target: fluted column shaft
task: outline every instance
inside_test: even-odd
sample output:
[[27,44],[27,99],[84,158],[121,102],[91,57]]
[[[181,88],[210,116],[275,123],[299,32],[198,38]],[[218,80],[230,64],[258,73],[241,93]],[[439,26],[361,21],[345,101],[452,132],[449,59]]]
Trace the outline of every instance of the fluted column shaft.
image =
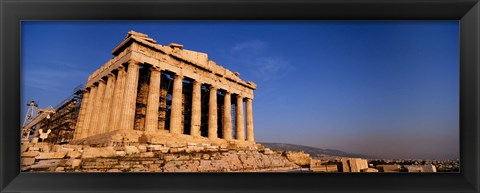
[[91,101],[89,101],[90,91],[87,89],[85,89],[83,94],[82,101],[76,124],[75,128],[74,139],[74,140],[79,139],[81,138],[83,130],[84,130],[84,123],[86,115],[87,107],[90,102],[91,104]]
[[145,124],[145,131],[148,132],[152,132],[158,130],[159,103],[160,93],[160,78],[161,72],[159,68],[157,67],[151,67],[150,81],[149,86],[147,101],[146,117]]
[[108,131],[108,127],[109,127],[108,123],[111,116],[111,108],[113,100],[113,96],[115,87],[116,80],[115,82],[115,75],[109,73],[108,77],[104,95],[101,106],[99,122],[99,132],[97,133],[104,133]]
[[182,80],[183,82],[183,76],[179,75],[174,75],[173,86],[172,98],[172,102],[170,120],[170,133],[181,134],[182,128],[181,122],[182,116],[182,97],[183,99],[182,89],[183,85]]
[[216,88],[212,86],[210,88],[209,102],[208,121],[208,138],[211,139],[216,139],[217,137],[217,131],[218,127],[217,122],[217,88]]
[[246,100],[246,127],[247,141],[254,142],[254,133],[253,116],[252,99],[248,98]]
[[99,121],[100,113],[102,105],[102,100],[105,92],[106,84],[104,80],[102,79],[100,79],[98,83],[98,87],[97,94],[95,99],[94,106],[91,119],[89,131],[89,136],[95,135],[99,133]]
[[92,85],[90,91],[89,102],[87,105],[85,116],[85,119],[83,125],[83,132],[82,130],[80,139],[83,138],[85,138],[89,136],[90,125],[93,112],[94,105],[96,98],[98,87],[94,85]]
[[244,122],[243,103],[243,98],[241,95],[237,95],[236,110],[236,139],[239,140],[245,140],[244,132]]
[[125,82],[126,76],[125,67],[121,66],[120,66],[118,70],[117,75],[116,83],[113,96],[113,104],[111,108],[111,117],[109,120],[109,129],[107,130],[111,131],[118,130],[120,127],[120,120],[122,113],[122,107],[124,99]]
[[228,140],[232,140],[232,126],[231,107],[231,93],[228,92],[228,90],[225,94],[224,99],[224,103],[223,122],[223,139]]
[[123,96],[124,97],[123,106],[120,122],[120,129],[125,130],[133,130],[134,128],[135,113],[138,82],[139,76],[139,63],[136,61],[130,60],[128,64],[127,74],[125,84],[125,88]]
[[201,136],[200,130],[201,122],[201,83],[197,81],[193,81],[192,101],[192,108],[191,127],[191,135],[194,136]]

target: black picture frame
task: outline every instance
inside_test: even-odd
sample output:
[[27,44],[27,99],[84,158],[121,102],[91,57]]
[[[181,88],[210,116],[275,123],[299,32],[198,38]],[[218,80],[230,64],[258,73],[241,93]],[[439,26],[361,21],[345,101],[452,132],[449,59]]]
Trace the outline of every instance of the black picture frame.
[[[1,41],[0,90],[0,192],[201,192],[479,192],[480,137],[479,126],[480,7],[478,0],[297,0],[201,0],[159,1],[143,0],[139,1],[77,0],[0,0]],[[460,113],[460,173],[431,173],[421,174],[399,173],[232,173],[20,173],[19,134],[21,120],[20,115],[20,22],[27,20],[460,20]]]

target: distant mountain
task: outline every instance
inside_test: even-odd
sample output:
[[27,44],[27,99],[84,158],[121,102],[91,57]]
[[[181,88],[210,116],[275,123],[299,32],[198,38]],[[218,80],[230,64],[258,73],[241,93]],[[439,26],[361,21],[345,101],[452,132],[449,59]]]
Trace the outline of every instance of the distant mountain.
[[297,151],[304,151],[304,152],[309,154],[313,157],[343,157],[362,158],[373,158],[373,156],[370,156],[361,154],[347,153],[339,150],[331,149],[323,149],[319,148],[300,145],[293,144],[279,143],[278,143],[256,142],[258,143],[273,150],[277,150],[284,151],[288,150]]

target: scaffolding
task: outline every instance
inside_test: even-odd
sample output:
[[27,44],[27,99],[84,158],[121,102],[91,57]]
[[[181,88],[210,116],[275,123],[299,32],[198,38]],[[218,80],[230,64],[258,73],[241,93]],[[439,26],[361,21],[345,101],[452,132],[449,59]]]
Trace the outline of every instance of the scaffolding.
[[[32,137],[38,137],[40,128],[45,131],[49,130],[53,131],[49,134],[49,137],[44,141],[50,143],[59,144],[68,143],[71,139],[72,141],[75,128],[76,120],[77,119],[80,106],[83,95],[83,86],[81,85],[74,89],[72,94],[66,99],[54,107],[50,107],[43,109],[37,109],[37,115],[33,118],[32,113],[29,117],[30,108],[27,113],[26,118],[30,117],[30,121],[26,120],[22,129],[22,140],[27,141],[31,140]],[[28,106],[33,105],[30,101]],[[35,103],[35,107],[39,105]],[[33,111],[34,108],[30,107]]]

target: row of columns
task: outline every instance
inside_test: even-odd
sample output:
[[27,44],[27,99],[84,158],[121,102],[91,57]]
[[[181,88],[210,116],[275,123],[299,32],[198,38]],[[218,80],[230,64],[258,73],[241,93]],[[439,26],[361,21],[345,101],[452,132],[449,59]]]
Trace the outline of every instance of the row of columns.
[[[98,83],[85,90],[76,127],[76,131],[74,139],[79,139],[119,129],[125,130],[134,128],[136,102],[138,81],[139,77],[139,63],[132,60],[128,64],[128,68],[127,72],[123,66],[119,66],[117,75],[109,74],[105,80],[101,79]],[[158,128],[159,107],[161,72],[160,68],[152,66],[151,71],[145,119],[145,132],[155,132]],[[252,103],[252,99],[242,97],[241,95],[237,94],[236,101],[235,123],[236,133],[235,139],[240,140],[245,140],[244,131],[244,123],[243,100],[246,99],[246,125],[247,141],[254,141]],[[176,134],[181,134],[182,130],[182,112],[183,108],[182,103],[183,75],[173,75],[172,105],[170,119],[170,132]],[[201,82],[193,80],[191,127],[190,135],[195,136],[200,136],[201,116]],[[210,85],[208,120],[208,139],[217,139],[217,132],[218,128],[217,123],[217,88]],[[224,101],[223,122],[223,139],[232,140],[231,93],[226,90]]]

